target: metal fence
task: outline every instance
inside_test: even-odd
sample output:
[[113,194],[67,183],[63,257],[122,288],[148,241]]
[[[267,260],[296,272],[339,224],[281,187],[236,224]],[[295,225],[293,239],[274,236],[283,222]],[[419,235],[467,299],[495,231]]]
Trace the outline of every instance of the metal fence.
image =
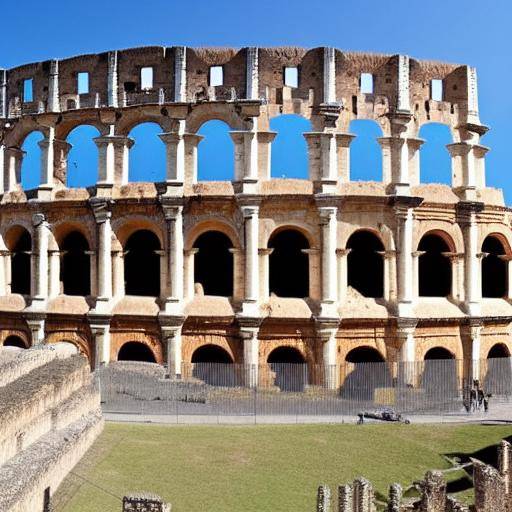
[[[433,360],[410,363],[347,363],[330,367],[304,364],[265,364],[258,367],[234,364],[200,363],[182,365],[181,379],[169,379],[164,366],[149,363],[129,362],[116,362],[95,371],[100,386],[104,411],[108,413],[185,416],[192,419],[199,416],[250,417],[280,416],[284,419],[294,417],[309,417],[338,418],[355,415],[362,411],[389,407],[400,413],[412,415],[439,415],[469,412],[480,406],[474,381],[472,364],[456,360]],[[491,406],[501,402],[508,402],[512,396],[512,358],[481,360],[479,386],[483,395],[493,395],[490,399]]]

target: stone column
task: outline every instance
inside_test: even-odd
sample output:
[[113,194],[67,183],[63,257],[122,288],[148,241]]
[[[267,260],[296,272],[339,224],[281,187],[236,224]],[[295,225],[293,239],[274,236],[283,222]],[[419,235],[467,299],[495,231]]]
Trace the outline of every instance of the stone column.
[[307,255],[308,257],[309,281],[308,298],[315,300],[321,301],[321,279],[316,279],[317,276],[320,276],[321,272],[320,270],[321,266],[320,261],[320,250],[317,248],[310,248],[308,249],[301,249],[302,253]]
[[324,372],[324,381],[323,383],[326,389],[336,389],[339,384],[339,373],[337,363],[337,344],[336,335],[338,327],[338,322],[329,322],[329,324],[321,324],[317,330],[318,336],[322,344],[322,349]]
[[113,250],[111,254],[112,254],[112,279],[113,297],[116,298],[122,297],[124,294],[124,272],[123,249]]
[[243,193],[255,193],[258,180],[258,144],[256,127],[257,125],[257,119],[253,118],[254,129],[245,131],[231,131],[230,134],[234,144],[235,178],[235,182],[242,182]]
[[94,339],[95,349],[94,368],[97,369],[108,364],[111,359],[111,350],[110,327],[109,321],[107,317],[103,318],[100,317],[91,321],[91,329]]
[[398,136],[392,136],[390,137],[382,137],[378,139],[382,149],[383,171],[383,180],[385,184],[392,185],[394,195],[410,195],[409,160],[409,149],[406,139]]
[[51,60],[50,63],[49,82],[48,87],[47,112],[60,112],[59,89],[59,60]]
[[174,102],[186,102],[187,98],[186,97],[186,47],[179,46],[181,47],[175,47],[174,64]]
[[416,367],[416,344],[414,335],[417,323],[416,320],[412,320],[398,319],[397,324],[397,337],[400,343],[399,356],[399,377],[403,383],[409,386],[415,386],[418,373],[418,369]]
[[173,192],[180,193],[180,187],[183,187],[185,179],[185,141],[183,136],[184,126],[184,121],[179,121],[180,125],[180,129],[176,132],[171,132],[159,134],[160,138],[165,145],[166,149],[166,176],[167,192],[173,196]]
[[129,151],[135,142],[132,138],[125,136],[115,136],[113,135],[108,137],[113,145],[114,151],[114,174],[113,179],[115,184],[120,185],[126,185],[129,181]]
[[48,255],[50,228],[43,213],[33,214],[32,220],[34,228],[32,260],[32,309],[45,309],[48,292]]
[[309,175],[309,179],[318,183],[320,193],[335,193],[338,178],[337,173],[338,169],[337,160],[336,134],[333,132],[309,132],[303,134],[306,140],[308,147]]
[[5,149],[5,162],[4,189],[7,193],[16,190],[21,182],[21,170],[22,162],[25,152],[18,148],[10,147]]
[[60,279],[60,258],[61,254],[59,250],[49,250],[49,285],[48,292],[49,298],[54,298],[61,294]]
[[165,342],[167,359],[166,361],[168,372],[170,379],[180,379],[182,374],[182,342],[181,333],[182,329],[181,326],[175,326],[171,327],[167,326],[162,326],[163,337]]
[[198,180],[198,160],[197,158],[198,146],[200,142],[204,137],[200,135],[196,134],[185,133],[183,136],[185,144],[185,183],[195,184]]
[[10,268],[10,252],[5,249],[0,250],[0,296],[6,296],[9,292],[8,287],[9,282],[10,284],[9,273],[7,272],[8,264]]
[[512,300],[512,256],[510,255],[500,255],[499,258],[504,261],[507,269],[507,292],[505,297],[508,301]]
[[245,295],[242,310],[244,316],[259,316],[259,263],[258,258],[259,234],[259,206],[241,206],[242,213],[244,217],[245,233]]
[[184,251],[185,257],[185,261],[184,265],[185,271],[185,288],[186,294],[185,298],[187,302],[193,299],[195,295],[195,286],[194,269],[195,255],[198,251],[197,247],[192,249]]
[[340,183],[346,183],[350,182],[350,145],[355,137],[355,135],[347,133],[335,133],[337,153],[337,176]]
[[257,250],[260,257],[260,297],[263,302],[268,302],[270,296],[269,285],[269,257],[272,253],[274,249],[272,248],[265,248]]
[[318,208],[321,221],[322,239],[322,251],[321,255],[322,267],[321,271],[322,281],[322,288],[321,295],[322,299],[320,316],[325,317],[338,317],[337,304],[337,285],[338,281],[336,260],[337,240],[337,207],[322,206]]
[[351,250],[350,248],[346,249],[337,249],[336,251],[337,257],[338,273],[338,302],[340,306],[346,301],[347,295],[348,284],[347,263],[347,257]]
[[259,327],[242,326],[240,330],[240,335],[242,339],[245,374],[245,382],[247,387],[253,388],[258,386],[259,380],[259,342],[258,337]]
[[99,153],[98,160],[98,181],[97,185],[98,189],[98,195],[110,195],[107,191],[113,187],[115,174],[115,151],[112,137],[108,136],[101,136],[93,139],[98,148]]
[[470,319],[469,324],[466,331],[468,338],[465,338],[471,343],[471,378],[474,380],[480,380],[481,376],[480,362],[482,358],[481,349],[481,333],[483,325],[480,319]]
[[26,320],[31,333],[32,346],[40,345],[44,343],[45,339],[45,321],[46,315],[41,313],[42,314],[31,314]]
[[54,128],[50,126],[48,137],[38,142],[41,152],[41,167],[40,184],[38,188],[38,199],[51,200],[51,191],[53,187],[54,165]]
[[464,283],[460,283],[459,276],[459,269],[460,261],[464,256],[464,254],[455,253],[451,252],[446,252],[442,255],[450,259],[451,267],[452,279],[451,294],[451,298],[455,300],[461,300],[462,295],[461,290],[461,286]]
[[409,170],[409,178],[411,186],[418,186],[420,183],[420,150],[421,146],[425,141],[424,139],[416,138],[408,138],[407,141],[408,152]]
[[464,264],[465,276],[465,308],[468,315],[473,316],[480,316],[481,289],[481,281],[480,276],[481,272],[480,253],[478,245],[478,234],[477,213],[483,210],[483,203],[469,202],[459,202],[457,205],[457,212],[463,233],[465,252],[464,250],[465,258]]
[[413,283],[413,287],[412,296],[414,302],[419,298],[419,261],[420,257],[424,255],[427,251],[412,251],[412,267]]
[[263,132],[261,131],[257,133],[257,138],[259,150],[258,152],[259,156],[258,164],[259,170],[259,179],[264,180],[271,180],[271,164],[272,144],[278,132],[267,131]]
[[53,181],[55,184],[59,184],[65,187],[67,186],[67,161],[69,152],[73,146],[64,140],[53,139],[53,152],[54,156],[53,167]]
[[118,68],[117,51],[108,52],[108,106],[116,108],[118,107]]
[[243,250],[236,248],[229,248],[229,253],[232,254],[233,262],[233,300],[243,300],[244,295],[243,276],[240,267],[243,263]]
[[383,290],[384,292],[384,297],[383,297],[386,302],[395,302],[397,297],[396,296],[396,251],[393,250],[389,251],[378,251],[378,254],[382,256],[384,265],[383,264],[384,282]]
[[246,50],[246,98],[252,100],[256,100],[259,98],[258,63],[258,47],[248,47]]

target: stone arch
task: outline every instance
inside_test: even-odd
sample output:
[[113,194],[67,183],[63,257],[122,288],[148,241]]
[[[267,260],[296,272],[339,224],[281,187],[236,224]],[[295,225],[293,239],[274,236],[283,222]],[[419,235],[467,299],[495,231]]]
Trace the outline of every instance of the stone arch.
[[94,124],[82,123],[75,126],[67,133],[65,141],[69,146],[65,146],[64,150],[67,154],[66,158],[65,173],[63,177],[63,168],[55,170],[57,174],[56,179],[69,187],[85,187],[93,185],[98,181],[98,160],[99,156],[98,149],[94,141],[95,138],[101,135],[101,131]]
[[280,297],[291,297],[304,298],[309,296],[309,284],[310,280],[309,269],[309,261],[308,254],[304,252],[311,248],[309,240],[304,235],[301,231],[294,228],[285,228],[283,227],[273,232],[269,238],[268,247],[273,250],[269,257],[269,292]]
[[24,339],[20,336],[13,334],[11,334],[4,339],[2,345],[5,347],[9,346],[11,347],[15,347],[25,349],[29,347],[26,340]]
[[362,229],[354,231],[347,241],[346,249],[351,249],[347,257],[347,277],[348,285],[351,286],[365,297],[381,298],[384,294],[384,263],[383,256],[378,253],[384,251],[384,245],[379,235],[371,230]]
[[424,235],[421,239],[418,245],[418,250],[423,254],[420,254],[418,264],[418,292],[420,296],[435,297],[447,297],[451,295],[452,285],[452,265],[450,259],[446,256],[453,251],[453,242],[449,245],[446,240],[445,233],[432,231]]
[[210,103],[196,104],[188,116],[186,121],[188,133],[197,133],[201,126],[208,121],[213,120],[218,120],[225,123],[233,130],[247,130],[252,128],[252,121],[244,121],[236,111],[234,105]]
[[152,232],[158,239],[161,247],[163,247],[165,243],[164,235],[162,229],[162,224],[154,221],[148,217],[143,215],[130,215],[128,218],[121,217],[112,221],[112,228],[114,235],[121,247],[125,246],[128,239],[132,234],[138,230],[147,230]]
[[30,295],[31,291],[31,274],[32,270],[31,265],[32,238],[31,234],[26,228],[19,225],[14,225],[7,231],[5,239],[6,245],[10,253],[10,289],[11,293],[18,293],[24,295]]
[[269,354],[267,358],[267,363],[270,367],[271,371],[275,374],[274,383],[281,391],[299,392],[303,391],[308,382],[308,369],[305,358],[299,350],[295,347],[285,345],[281,345],[273,349]]
[[91,359],[91,351],[89,341],[82,333],[75,331],[68,330],[70,331],[58,331],[48,332],[46,335],[45,342],[50,345],[56,345],[63,342],[67,343],[72,344],[76,347],[80,354],[82,354],[88,358],[91,364],[94,362]]
[[199,347],[192,353],[191,361],[193,366],[192,371],[192,376],[204,382],[209,385],[216,386],[231,387],[235,385],[236,381],[236,373],[232,358],[228,351],[218,345],[212,344],[207,344]]
[[487,354],[487,359],[496,358],[507,358],[511,356],[510,350],[509,349],[505,343],[495,343],[489,350]]
[[459,225],[446,222],[430,221],[422,221],[418,229],[414,231],[413,245],[418,251],[418,247],[421,240],[425,235],[436,235],[442,238],[447,245],[449,252],[460,253],[464,253],[465,247],[462,232]]
[[24,153],[22,161],[21,170],[20,182],[22,190],[29,190],[37,188],[41,183],[41,149],[38,144],[46,137],[40,129],[38,129],[26,134],[20,146],[21,149]]
[[350,145],[350,181],[383,181],[382,171],[383,167],[382,162],[382,152],[378,139],[383,136],[382,128],[376,121],[369,119],[353,119],[350,123],[349,128],[349,132],[354,134],[355,138]]
[[270,119],[270,129],[276,132],[276,137],[272,143],[271,154],[271,177],[276,178],[282,178],[309,179],[309,173],[308,150],[306,140],[303,134],[312,131],[311,121],[300,115],[296,114],[282,114]]
[[439,346],[434,346],[426,351],[423,358],[424,363],[422,378],[422,386],[428,395],[435,400],[443,401],[456,396],[458,387],[458,373],[457,362],[453,353],[445,347]]
[[485,393],[490,393],[494,395],[510,395],[512,388],[512,367],[511,352],[505,343],[495,343],[489,350],[487,354],[485,378],[482,384]]
[[231,251],[233,248],[232,243],[229,237],[220,231],[211,230],[202,233],[194,242],[194,249],[198,250],[194,260],[194,282],[200,284],[203,288],[204,295],[212,295],[230,297],[233,295],[234,267],[233,255]]
[[223,364],[231,364],[234,362],[231,356],[227,350],[220,346],[215,344],[210,343],[205,345],[202,345],[195,349],[191,357],[191,361],[193,364],[198,363]]
[[197,181],[233,181],[236,179],[235,174],[235,158],[234,145],[230,133],[231,129],[228,123],[222,120],[216,119],[210,119],[201,125],[197,133],[203,137],[198,145],[197,154]]
[[64,115],[60,123],[55,127],[55,139],[65,141],[72,131],[80,126],[90,126],[95,128],[101,136],[108,135],[110,127],[99,120],[96,112],[89,112],[80,110],[80,116],[76,116],[76,112],[71,115]]
[[60,273],[64,295],[70,295],[87,296],[91,294],[91,271],[90,246],[86,237],[78,230],[73,230],[64,236],[60,245],[62,255]]
[[143,121],[131,126],[128,136],[134,141],[129,151],[129,159],[128,182],[161,182],[165,181],[166,171],[166,151],[164,142],[157,136],[163,132],[161,124],[151,121]]
[[505,298],[508,294],[508,261],[504,260],[506,256],[511,257],[507,253],[507,249],[503,244],[501,237],[493,235],[488,235],[484,240],[481,247],[481,251],[484,255],[481,264],[481,275],[482,297],[487,298]]
[[160,111],[144,110],[141,112],[140,108],[133,111],[123,111],[123,117],[116,122],[116,134],[123,136],[128,136],[131,131],[137,126],[143,124],[150,123],[158,125],[161,133],[172,131],[177,131],[178,127],[177,121],[162,115]]
[[241,244],[239,235],[234,226],[230,224],[223,219],[218,219],[214,218],[212,219],[199,222],[193,225],[188,231],[185,236],[185,249],[189,250],[193,248],[196,241],[201,235],[209,231],[215,231],[220,232],[229,238],[233,247],[239,249],[241,248]]
[[129,236],[124,245],[124,252],[125,294],[130,295],[152,296],[156,297],[160,296],[160,285],[161,281],[160,276],[160,257],[159,252],[163,248],[157,236],[153,231],[145,229],[140,229],[135,231]]
[[138,341],[126,341],[119,349],[117,355],[117,361],[133,361],[148,362],[157,363],[156,356],[152,349],[148,344]]
[[453,142],[453,136],[451,127],[447,124],[434,121],[422,124],[419,130],[419,138],[426,140],[420,148],[420,182],[425,183],[441,183],[452,186],[452,166],[450,154],[446,146]]

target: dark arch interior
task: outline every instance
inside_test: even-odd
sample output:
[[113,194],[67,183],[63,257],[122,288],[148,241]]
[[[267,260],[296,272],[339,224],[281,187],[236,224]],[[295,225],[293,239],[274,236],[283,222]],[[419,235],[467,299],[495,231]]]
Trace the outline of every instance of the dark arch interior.
[[502,343],[498,343],[493,346],[490,350],[487,357],[488,359],[495,358],[509,358],[510,356],[510,352],[506,345]]
[[351,236],[347,243],[347,248],[351,249],[347,259],[347,269],[348,285],[354,288],[365,297],[370,297],[379,298],[383,296],[384,284],[384,265],[382,256],[377,252],[385,250],[378,237],[372,233],[367,231],[358,231]]
[[152,362],[156,362],[155,356],[150,348],[146,345],[140,342],[128,342],[123,345],[119,351],[118,356],[118,361],[133,361]]
[[11,258],[11,292],[27,295],[30,295],[31,273],[31,258],[30,254],[32,242],[31,239],[31,235],[24,229],[13,246]]
[[309,244],[305,236],[295,230],[288,229],[279,232],[272,236],[268,244],[273,250],[269,257],[269,291],[280,297],[291,297],[304,298],[309,296],[309,268],[308,255],[302,251],[309,248]]
[[422,238],[418,247],[418,251],[426,251],[419,258],[419,295],[430,297],[446,297],[450,295],[452,278],[451,265],[449,258],[442,254],[450,251],[446,242],[438,235],[430,234],[432,235],[426,235]]
[[195,350],[192,356],[191,363],[215,363],[228,364],[233,362],[232,358],[226,350],[221,347],[214,345],[205,345]]
[[3,346],[7,346],[23,348],[23,349],[27,348],[25,344],[22,339],[18,336],[14,335],[9,335],[5,340],[3,344]]
[[377,349],[370,347],[359,347],[350,351],[346,356],[345,361],[352,364],[346,366],[347,373],[343,381],[341,392],[342,398],[353,400],[373,401],[374,397],[375,389],[390,386],[392,382],[391,375],[383,357]]
[[500,258],[505,252],[503,245],[499,239],[493,236],[488,236],[484,241],[482,247],[482,252],[489,254],[482,259],[482,296],[488,298],[500,298],[506,296],[508,290],[507,281],[507,262]]
[[422,376],[422,386],[425,390],[430,398],[435,400],[440,406],[448,397],[450,399],[456,395],[458,386],[457,381],[457,365],[453,354],[445,348],[439,347],[435,347],[427,351],[424,357],[424,370]]
[[196,378],[212,386],[218,386],[231,387],[237,384],[236,373],[232,358],[226,350],[221,347],[212,344],[200,347],[194,351],[191,361],[194,365],[192,375]]
[[446,349],[441,347],[435,347],[429,350],[428,350],[424,357],[424,360],[444,360],[455,359],[452,353]]
[[205,295],[210,295],[230,297],[233,293],[233,256],[228,250],[233,247],[231,241],[224,233],[217,231],[209,231],[199,236],[193,246],[199,250],[195,256],[194,267],[194,279],[196,283],[201,283]]
[[148,296],[158,297],[160,294],[160,257],[157,251],[161,249],[158,237],[152,232],[148,230],[135,231],[128,239],[125,248],[125,287],[127,295]]
[[66,236],[63,241],[62,246],[63,255],[61,269],[61,280],[63,284],[63,290],[65,295],[74,295],[85,296],[90,295],[91,291],[90,286],[90,258],[87,253],[89,250],[89,245],[84,235],[77,231],[73,231]]
[[269,354],[267,361],[275,375],[275,379],[274,384],[283,391],[291,391],[296,392],[303,391],[307,381],[307,366],[303,357],[299,350],[292,347],[278,347]]

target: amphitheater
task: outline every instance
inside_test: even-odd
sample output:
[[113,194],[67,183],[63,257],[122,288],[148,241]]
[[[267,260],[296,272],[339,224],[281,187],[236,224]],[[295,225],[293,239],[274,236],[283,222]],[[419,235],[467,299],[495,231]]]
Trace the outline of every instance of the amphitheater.
[[[456,368],[459,379],[482,379],[482,360],[511,355],[511,210],[505,206],[501,191],[485,186],[485,156],[488,150],[480,140],[488,129],[479,119],[476,71],[473,67],[418,60],[405,56],[349,53],[332,48],[226,48],[144,47],[28,64],[0,72],[0,168],[3,172],[0,212],[0,344],[27,347],[43,343],[71,343],[88,358],[93,369],[123,359],[166,363],[171,377],[179,377],[190,362],[241,363],[255,369],[247,385],[261,384],[257,369],[268,363],[304,363],[312,368],[338,368],[347,361],[403,363],[448,358],[462,362]],[[269,120],[281,114],[297,114],[309,120],[313,129],[307,133],[309,180],[271,177],[270,164],[274,134]],[[234,147],[234,178],[230,181],[198,181],[197,166],[201,125],[214,119],[228,123]],[[144,122],[158,123],[166,155],[166,175],[163,183],[129,182],[130,130]],[[358,119],[376,120],[382,132],[382,182],[351,181],[349,124]],[[453,141],[447,148],[452,160],[452,186],[421,183],[419,128],[431,121],[448,125]],[[98,181],[90,188],[67,187],[69,133],[80,124],[97,128]],[[22,144],[33,131],[42,132],[39,187],[28,191],[21,188]],[[340,385],[340,373],[311,372],[311,379],[329,378],[328,387]],[[363,75],[371,77],[371,88],[362,87]],[[87,78],[87,88],[80,90],[79,76]]]

